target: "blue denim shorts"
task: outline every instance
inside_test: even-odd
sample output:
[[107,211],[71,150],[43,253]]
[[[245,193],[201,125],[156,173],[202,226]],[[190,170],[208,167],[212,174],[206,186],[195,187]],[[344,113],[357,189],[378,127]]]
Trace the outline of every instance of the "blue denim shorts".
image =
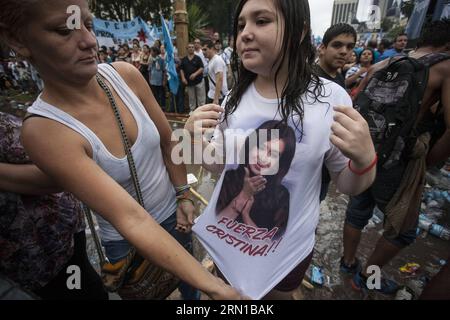
[[[375,208],[376,202],[371,192],[370,187],[368,190],[357,196],[350,197],[350,201],[347,208],[346,213],[346,218],[345,223],[350,226],[356,229],[361,230],[367,225],[369,220],[372,216],[374,208]],[[397,237],[393,238],[383,235],[385,239],[398,247],[403,247],[407,246],[411,244],[415,241],[416,237],[416,231],[417,227],[414,228],[405,232],[400,233]]]

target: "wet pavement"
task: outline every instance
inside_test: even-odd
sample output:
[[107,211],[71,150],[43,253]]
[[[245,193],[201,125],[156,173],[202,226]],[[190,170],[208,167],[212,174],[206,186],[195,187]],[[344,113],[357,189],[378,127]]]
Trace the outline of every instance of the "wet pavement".
[[[306,299],[333,299],[337,300],[348,299],[393,299],[393,296],[386,296],[372,292],[368,295],[353,290],[350,284],[350,277],[339,272],[339,264],[343,249],[342,233],[348,197],[340,193],[332,186],[327,198],[321,205],[320,221],[316,233],[316,243],[314,251],[313,264],[322,267],[325,275],[325,283],[323,287],[310,290],[300,288]],[[401,285],[405,285],[413,290],[418,297],[425,284],[421,280],[425,277],[430,278],[440,270],[439,260],[446,260],[450,253],[450,242],[435,237],[431,235],[421,234],[415,243],[401,251],[391,262],[382,269],[382,274],[396,281]],[[383,231],[382,223],[376,224],[371,220],[368,226],[364,229],[358,249],[357,256],[363,263],[367,261]],[[421,267],[415,276],[409,277],[399,271],[399,268],[410,262],[418,263]]]
[[[354,290],[351,286],[349,277],[339,272],[339,263],[343,248],[342,234],[348,197],[338,192],[332,183],[328,196],[321,204],[320,220],[316,234],[316,243],[312,265],[322,268],[325,282],[322,286],[316,285],[309,289],[303,284],[293,296],[297,299],[333,300],[359,300],[364,299],[387,300],[395,298],[372,292],[365,294]],[[418,296],[427,280],[437,273],[440,268],[439,260],[447,260],[450,253],[450,242],[422,232],[415,243],[405,249],[386,266],[382,269],[382,274],[411,289]],[[366,262],[382,232],[382,223],[371,221],[368,226],[364,229],[358,250],[357,256],[362,262]],[[194,174],[199,181],[194,187],[197,192],[209,201],[218,177],[194,165],[187,166],[188,173]],[[205,264],[211,265],[206,252],[198,241],[194,239],[194,256]],[[400,273],[399,268],[410,262],[418,263],[421,267],[413,277]],[[91,260],[98,267],[98,260],[93,243],[88,244]],[[450,211],[447,206],[446,214],[441,220],[445,226],[450,227]],[[180,299],[180,292],[176,291],[167,299]],[[204,210],[204,205],[199,200],[197,204],[200,213]],[[175,118],[181,123],[171,123],[176,127],[181,127],[183,118]],[[310,268],[306,276],[305,280],[310,283]],[[208,299],[205,295],[201,299]]]

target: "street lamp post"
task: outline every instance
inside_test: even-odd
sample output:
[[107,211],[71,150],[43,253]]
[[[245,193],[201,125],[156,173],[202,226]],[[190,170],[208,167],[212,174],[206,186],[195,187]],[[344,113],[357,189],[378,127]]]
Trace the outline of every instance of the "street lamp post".
[[186,50],[189,39],[188,30],[188,16],[186,6],[186,0],[174,0],[174,6],[175,10],[174,17],[175,26],[177,41],[178,56],[181,58],[187,55],[187,51]]

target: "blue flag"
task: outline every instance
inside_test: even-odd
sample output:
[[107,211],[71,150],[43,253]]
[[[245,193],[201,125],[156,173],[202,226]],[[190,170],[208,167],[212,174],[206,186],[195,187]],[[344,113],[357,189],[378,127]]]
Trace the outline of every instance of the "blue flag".
[[175,95],[177,94],[179,85],[179,81],[176,69],[174,57],[174,50],[169,31],[166,22],[161,13],[161,19],[163,38],[164,43],[166,51],[166,67],[170,92],[171,92]]
[[133,20],[121,22],[102,20],[103,19],[94,18],[94,27],[95,33],[100,42],[101,39],[110,39],[116,44],[127,43],[134,39],[138,39],[143,42],[149,44],[153,44],[156,38],[155,38],[146,22],[139,17],[138,17]]

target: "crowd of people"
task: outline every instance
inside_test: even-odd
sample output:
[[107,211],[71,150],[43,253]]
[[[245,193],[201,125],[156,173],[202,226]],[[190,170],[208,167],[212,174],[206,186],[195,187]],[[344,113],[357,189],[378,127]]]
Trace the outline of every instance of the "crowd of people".
[[[216,72],[209,78],[208,73],[211,58],[214,62],[211,69],[221,68],[226,84],[223,89],[224,95],[232,83],[232,76],[230,64],[233,47],[232,38],[228,42],[229,46],[222,50],[223,42],[216,31],[210,39],[206,38],[201,40],[197,38],[187,45],[187,57],[179,57],[175,39],[173,43],[174,49],[174,59],[179,80],[178,94],[174,95],[170,92],[167,81],[168,77],[166,63],[166,53],[165,46],[160,40],[156,40],[151,47],[146,44],[141,45],[139,39],[133,39],[131,46],[123,43],[117,50],[113,47],[109,48],[105,46],[100,47],[98,53],[98,63],[112,63],[118,61],[123,61],[131,64],[139,70],[150,86],[152,91],[163,111],[171,113],[189,113],[199,106],[206,104],[210,88],[215,88]],[[204,49],[205,43],[212,44],[210,48],[214,48],[215,55],[210,54],[210,58],[205,57]],[[188,96],[188,106],[185,106],[185,96],[186,92]]]
[[[228,46],[223,50],[223,43],[217,31],[210,38],[200,39],[195,39],[187,45],[187,56],[182,58],[178,56],[176,41],[173,41],[174,49],[174,58],[180,83],[178,95],[171,94],[167,84],[166,55],[165,46],[157,39],[151,47],[147,44],[141,45],[138,39],[134,39],[130,45],[122,44],[118,49],[102,46],[99,50],[98,55],[99,63],[112,63],[116,61],[123,61],[132,64],[140,71],[151,87],[152,91],[163,111],[171,113],[190,113],[210,100],[214,101],[217,71],[213,70],[211,76],[208,77],[210,60],[214,60],[213,67],[219,65],[223,77],[222,84],[222,92],[219,96],[224,97],[231,88],[234,80],[231,68],[234,40],[232,34],[228,40]],[[360,90],[360,84],[367,74],[368,69],[374,64],[404,53],[407,45],[408,39],[406,34],[400,33],[392,42],[388,39],[370,39],[365,42],[356,42],[349,56],[345,58],[346,64],[338,69],[343,78],[343,85],[353,99]],[[326,68],[327,58],[322,56],[327,53],[322,48],[326,47],[330,56],[328,45],[330,39],[324,38],[322,44],[316,47],[316,62],[322,61],[322,67]],[[214,50],[209,56],[204,51],[205,45]],[[188,103],[185,107],[184,94],[188,94]],[[212,84],[213,92],[209,89]],[[203,78],[199,77],[203,73]]]
[[[123,61],[134,65],[141,73],[151,87],[153,93],[164,112],[173,113],[190,113],[198,107],[206,104],[211,84],[214,89],[217,78],[215,73],[208,77],[210,57],[205,56],[204,49],[205,44],[209,44],[214,50],[214,55],[210,58],[215,60],[214,66],[218,64],[223,68],[223,86],[221,96],[225,95],[232,86],[234,80],[231,68],[231,60],[233,52],[233,35],[227,40],[228,46],[224,49],[219,33],[215,32],[210,38],[195,39],[187,45],[187,57],[179,58],[175,40],[173,41],[174,49],[174,59],[180,83],[177,95],[171,94],[167,84],[166,55],[165,47],[160,40],[156,40],[151,47],[147,44],[142,44],[138,39],[134,39],[130,44],[125,43],[117,47],[111,47],[101,46],[98,51],[98,62],[110,64],[117,61]],[[358,94],[360,81],[365,77],[370,66],[384,60],[403,53],[407,44],[407,35],[402,33],[395,38],[393,44],[387,39],[378,40],[374,39],[368,40],[366,44],[357,42],[345,64],[340,70],[345,83],[346,89],[353,98]],[[43,90],[43,82],[39,74],[32,64],[21,58],[13,56],[0,61],[0,91],[6,95],[8,90],[17,90],[22,94],[37,94]],[[327,63],[327,57],[322,57],[321,46],[318,46],[316,52],[316,60],[322,60],[322,64]],[[214,100],[214,91],[211,92],[209,99]],[[328,38],[323,38],[323,44],[328,44]],[[189,102],[185,103],[185,93],[188,97]],[[193,79],[189,79],[193,75]]]
[[[344,24],[337,24],[326,31],[322,42],[317,49],[317,61],[319,75],[328,78],[331,76],[333,80],[345,88],[353,99],[354,99],[362,88],[360,85],[363,79],[367,76],[367,72],[372,65],[393,57],[406,54],[406,48],[408,39],[406,34],[402,33],[395,37],[392,45],[389,39],[370,39],[365,43],[361,43],[353,40],[357,38],[356,32],[350,25]],[[335,56],[341,48],[335,44],[344,44],[338,39],[333,38],[344,38],[352,35],[348,52],[345,57],[340,57],[338,62]],[[336,35],[337,31],[342,33]],[[338,69],[335,64],[339,65]]]
[[[168,94],[165,46],[158,40],[150,47],[135,40],[132,46],[122,45],[117,51],[104,47],[99,48],[92,32],[92,18],[86,0],[28,1],[1,0],[0,36],[20,58],[9,62],[2,70],[2,90],[10,85],[29,92],[34,67],[42,84],[36,85],[41,92],[23,121],[0,113],[0,244],[0,273],[42,298],[108,299],[99,279],[86,257],[84,227],[80,215],[82,202],[97,213],[102,241],[109,263],[122,266],[134,247],[144,259],[153,262],[181,279],[180,291],[185,299],[199,299],[199,289],[213,299],[246,299],[245,295],[210,273],[192,257],[193,198],[186,177],[186,164],[176,164],[171,155],[177,143],[171,140],[171,129],[164,112],[190,112],[185,128],[192,136],[201,122],[203,130],[239,129],[253,122],[255,129],[270,124],[270,128],[285,128],[287,141],[303,146],[305,136],[310,144],[307,153],[285,147],[286,165],[273,182],[282,192],[281,200],[259,209],[266,211],[273,206],[282,213],[303,214],[306,222],[296,231],[306,238],[301,261],[265,298],[291,299],[311,261],[320,203],[326,196],[329,183],[332,179],[339,190],[350,196],[343,233],[343,253],[340,270],[351,275],[354,290],[367,290],[367,265],[384,266],[403,249],[415,241],[419,208],[415,205],[423,190],[424,167],[442,164],[450,155],[450,32],[449,19],[425,25],[419,44],[409,56],[424,64],[429,70],[421,95],[410,94],[418,106],[414,128],[419,134],[409,148],[402,148],[398,159],[382,158],[384,137],[375,137],[364,113],[365,95],[376,100],[376,107],[388,105],[389,96],[370,95],[380,89],[379,72],[406,56],[407,36],[398,35],[391,49],[385,40],[356,48],[357,36],[352,26],[340,24],[329,27],[318,49],[311,42],[309,1],[259,0],[241,0],[237,7],[233,35],[224,51],[218,32],[210,39],[195,39],[187,46],[187,57],[174,56],[181,82],[178,95]],[[387,215],[392,224],[379,239],[365,267],[356,256],[362,230],[370,218],[375,205]],[[74,2],[81,7],[82,29],[61,32],[59,24],[47,24]],[[242,181],[252,178],[260,184],[244,202],[244,207],[272,180],[248,166],[243,166],[228,175]],[[69,292],[65,281],[65,267],[71,264],[81,265],[84,291]],[[449,271],[446,266],[437,277],[443,280],[435,287],[426,287],[427,297],[448,297]],[[286,191],[282,181],[290,167],[306,168]],[[229,202],[249,194],[235,189],[220,205],[220,214],[229,216]],[[394,294],[398,287],[393,281],[383,278],[377,291]],[[260,223],[256,210],[249,207],[247,216],[238,218],[250,225]],[[203,167],[212,172],[223,173],[223,161],[217,164],[203,163]],[[201,140],[204,147],[215,149],[224,147],[214,138]],[[410,205],[403,208],[390,200],[406,196]],[[283,215],[271,221],[285,230],[287,218]],[[184,106],[185,88],[189,98],[189,107]],[[391,92],[389,84],[380,91]],[[289,210],[283,206],[290,197]],[[30,260],[39,262],[29,268]],[[245,208],[230,213],[243,213]],[[291,197],[302,192],[303,197]]]

